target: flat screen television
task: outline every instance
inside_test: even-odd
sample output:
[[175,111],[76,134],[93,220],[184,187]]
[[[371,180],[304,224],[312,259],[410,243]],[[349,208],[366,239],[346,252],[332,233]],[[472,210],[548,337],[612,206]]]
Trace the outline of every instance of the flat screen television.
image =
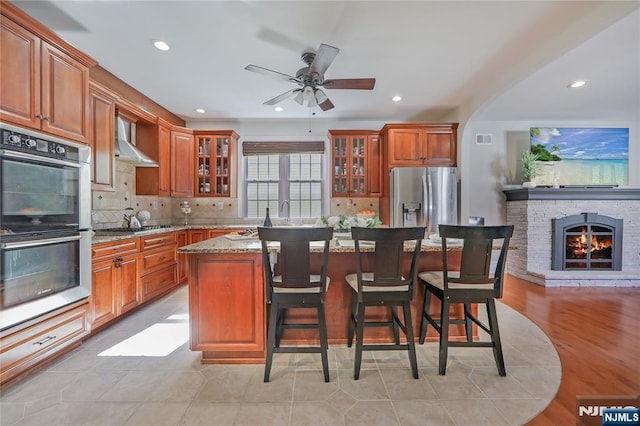
[[538,154],[541,167],[540,173],[534,180],[537,185],[566,186],[628,186],[628,166],[629,128],[575,128],[531,127],[530,132],[530,147],[531,151]]

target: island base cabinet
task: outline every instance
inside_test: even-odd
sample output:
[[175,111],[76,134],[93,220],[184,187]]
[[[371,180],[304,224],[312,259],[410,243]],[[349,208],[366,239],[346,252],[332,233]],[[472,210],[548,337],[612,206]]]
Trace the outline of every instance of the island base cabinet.
[[230,253],[213,255],[203,254],[190,254],[189,272],[190,350],[202,351],[202,363],[264,363],[266,353],[265,302],[261,254],[237,254]]

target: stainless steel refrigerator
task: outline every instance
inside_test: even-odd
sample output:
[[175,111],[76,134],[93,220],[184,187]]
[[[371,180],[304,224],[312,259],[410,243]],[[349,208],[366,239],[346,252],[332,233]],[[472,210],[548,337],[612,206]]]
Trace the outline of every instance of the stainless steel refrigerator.
[[391,169],[390,184],[390,223],[392,227],[427,226],[427,234],[438,233],[438,224],[458,224],[457,203],[457,176],[455,167],[399,167]]

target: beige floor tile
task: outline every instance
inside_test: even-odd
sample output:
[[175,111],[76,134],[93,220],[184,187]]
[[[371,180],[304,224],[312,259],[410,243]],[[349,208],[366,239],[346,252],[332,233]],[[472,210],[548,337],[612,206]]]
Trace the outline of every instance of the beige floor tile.
[[535,396],[514,378],[510,376],[499,376],[496,368],[475,368],[469,377],[477,387],[489,398],[502,398],[506,399],[513,398],[531,398]]
[[295,375],[295,379],[293,397],[293,401],[325,401],[330,397],[338,390],[337,371],[330,371],[330,378],[334,379],[327,384],[324,380],[324,376],[322,371],[314,371],[298,370]]
[[91,371],[86,373],[80,377],[74,382],[64,388],[61,392],[61,402],[98,401],[103,394],[114,387],[126,374],[126,372],[116,371],[108,373]]
[[250,403],[246,402],[241,405],[233,426],[280,426],[289,424],[291,412],[291,402]]
[[211,365],[202,371],[205,381],[201,390],[196,399],[200,401],[207,401],[220,403],[225,402],[241,402],[252,378],[259,370],[245,366],[225,365]]
[[353,407],[357,401],[357,400],[350,395],[339,389],[334,393],[327,399],[327,403],[333,408],[339,412],[343,414],[345,413]]
[[151,403],[141,403],[123,425],[132,426],[171,426],[178,425],[180,421],[190,404],[190,402],[155,402]]
[[9,426],[14,424],[23,418],[25,414],[25,403],[10,403],[0,402],[0,424],[5,426]]
[[493,426],[505,426],[509,425],[513,426],[513,424],[507,421],[504,416],[500,413],[490,400],[484,399],[481,400],[474,399],[470,400],[444,400],[440,402],[456,425],[461,426],[478,426],[482,425]]
[[401,425],[404,426],[441,426],[454,425],[453,421],[443,406],[438,401],[424,400],[413,400],[409,401],[392,401]]
[[362,425],[365,426],[374,426],[379,425],[384,426],[399,425],[399,423],[394,407],[390,401],[358,401],[345,415],[345,424],[352,426]]
[[134,403],[92,402],[82,402],[80,403],[62,403],[56,406],[50,407],[28,416],[16,424],[21,426],[26,425],[40,426],[44,425],[51,426],[63,426],[76,425],[89,426],[98,425],[107,426],[112,425],[116,426],[124,424],[134,411],[137,405]]
[[548,399],[513,399],[491,400],[496,407],[506,419],[508,423],[513,425],[520,424],[524,424],[535,417],[539,413],[548,405]]
[[436,399],[436,393],[428,381],[423,376],[418,379],[414,379],[410,369],[409,368],[401,369],[393,369],[389,368],[380,370],[384,384],[391,400],[410,400],[414,399],[423,400]]
[[341,390],[347,393],[357,400],[388,400],[389,396],[384,385],[380,372],[377,370],[361,370],[359,380],[353,380],[353,370],[338,370]]
[[280,368],[273,366],[271,371],[270,382],[264,383],[263,371],[255,372],[251,376],[249,384],[243,398],[243,402],[250,403],[258,403],[292,401],[294,380],[295,376],[295,370],[290,368]]
[[291,416],[289,424],[299,426],[324,426],[322,425],[331,426],[342,425],[344,422],[343,415],[328,404],[326,403],[314,403],[302,401],[294,401],[292,405]]
[[240,409],[240,403],[218,403],[207,401],[193,401],[185,411],[179,424],[181,425],[196,426],[200,425],[207,426],[232,426]]

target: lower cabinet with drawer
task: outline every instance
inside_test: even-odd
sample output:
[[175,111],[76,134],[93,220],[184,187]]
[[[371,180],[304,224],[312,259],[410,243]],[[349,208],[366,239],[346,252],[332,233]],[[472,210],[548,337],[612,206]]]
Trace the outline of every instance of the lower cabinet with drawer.
[[141,249],[140,259],[141,265],[140,280],[141,301],[145,302],[169,290],[175,286],[177,282],[177,234],[174,232],[165,234],[145,236],[141,237]]
[[55,311],[35,321],[7,330],[3,330],[0,334],[0,384],[3,388],[18,379],[20,375],[26,372],[37,364],[53,356],[80,344],[82,338],[89,334],[88,313],[89,303],[85,300]]

